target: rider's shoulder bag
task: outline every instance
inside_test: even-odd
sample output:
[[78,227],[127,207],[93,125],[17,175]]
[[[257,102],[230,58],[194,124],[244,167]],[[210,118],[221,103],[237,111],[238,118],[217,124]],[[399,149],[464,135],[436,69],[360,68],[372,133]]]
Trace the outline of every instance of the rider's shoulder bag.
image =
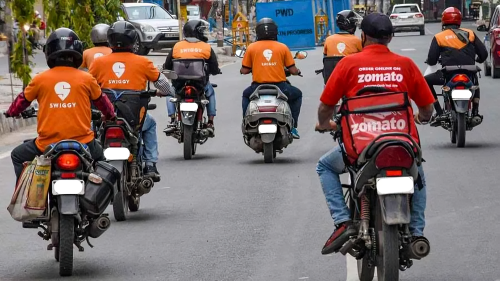
[[[342,141],[349,164],[354,164],[359,156],[369,143],[382,134],[387,133],[404,133],[409,135],[419,144],[419,138],[417,129],[413,119],[413,112],[410,100],[406,92],[394,92],[374,93],[366,92],[357,96],[348,98],[344,97],[340,111],[342,115],[341,121]],[[390,138],[407,141],[411,144],[411,140],[404,137],[390,136]],[[383,136],[380,140],[386,139]]]
[[51,174],[51,158],[48,158],[42,155],[43,156],[38,156],[31,162],[26,162],[22,173],[16,185],[16,187],[10,203],[7,209],[15,221],[22,221],[31,220],[43,215],[46,208],[48,192],[49,191]]

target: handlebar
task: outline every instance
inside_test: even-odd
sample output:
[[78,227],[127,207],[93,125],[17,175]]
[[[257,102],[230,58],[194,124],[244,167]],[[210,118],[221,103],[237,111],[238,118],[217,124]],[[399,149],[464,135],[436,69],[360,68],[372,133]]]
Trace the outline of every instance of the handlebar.
[[318,69],[320,70],[315,70],[315,74],[317,75],[322,73],[323,71],[323,69]]

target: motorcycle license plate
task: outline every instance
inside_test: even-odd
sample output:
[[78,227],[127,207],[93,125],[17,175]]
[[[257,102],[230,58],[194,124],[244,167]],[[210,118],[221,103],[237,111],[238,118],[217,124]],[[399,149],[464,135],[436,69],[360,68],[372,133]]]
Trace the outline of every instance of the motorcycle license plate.
[[52,194],[55,195],[83,195],[85,192],[85,185],[84,181],[75,179],[70,179],[72,180],[56,180],[52,181]]
[[108,160],[125,160],[129,159],[130,155],[130,151],[125,147],[109,147],[104,150],[104,155],[107,161]]
[[272,124],[269,124],[265,125],[259,125],[258,130],[260,135],[261,134],[272,133],[276,133],[277,131],[277,125]]
[[463,90],[453,89],[451,95],[453,100],[469,100],[472,96],[472,92],[469,90]]
[[377,178],[376,183],[376,189],[378,195],[401,194],[414,194],[414,179],[410,176],[405,177],[385,177]]
[[181,103],[180,106],[180,111],[185,111],[196,112],[198,109],[198,104],[194,103]]

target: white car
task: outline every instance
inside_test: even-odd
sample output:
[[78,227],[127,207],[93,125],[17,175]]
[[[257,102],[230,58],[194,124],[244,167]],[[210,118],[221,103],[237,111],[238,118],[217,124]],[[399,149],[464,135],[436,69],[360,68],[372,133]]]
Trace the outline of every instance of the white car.
[[172,15],[156,4],[148,3],[123,3],[121,6],[125,16],[125,20],[133,24],[136,28],[138,32],[138,40],[134,47],[134,53],[141,55],[147,55],[151,49],[158,50],[165,48],[170,48],[179,41],[179,21],[177,20],[175,15]]
[[394,32],[406,32],[419,31],[421,35],[425,35],[425,31],[424,16],[417,4],[396,4],[393,8],[390,18],[394,28]]

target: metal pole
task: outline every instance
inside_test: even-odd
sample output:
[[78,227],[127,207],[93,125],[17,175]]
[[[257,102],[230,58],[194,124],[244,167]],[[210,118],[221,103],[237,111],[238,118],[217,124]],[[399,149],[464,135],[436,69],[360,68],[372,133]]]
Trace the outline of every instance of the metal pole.
[[223,18],[222,13],[224,13],[224,6],[222,0],[219,1],[215,3],[217,3],[216,14],[215,12],[216,17],[217,31],[217,47],[223,47],[224,45],[224,33]]
[[177,0],[176,2],[178,14],[179,33],[179,41],[183,40],[182,23],[182,18],[181,9],[180,0]]

